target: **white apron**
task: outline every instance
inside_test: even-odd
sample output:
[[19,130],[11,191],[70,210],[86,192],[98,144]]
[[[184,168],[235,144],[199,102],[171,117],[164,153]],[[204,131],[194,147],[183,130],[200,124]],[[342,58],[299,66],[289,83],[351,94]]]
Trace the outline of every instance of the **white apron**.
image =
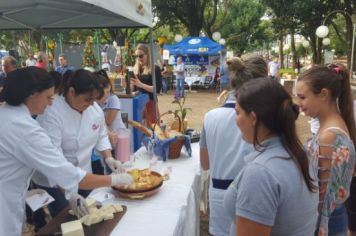
[[[80,113],[70,107],[63,97],[61,96],[56,98],[52,106],[47,108],[44,114],[37,117],[37,119],[40,124],[48,133],[53,143],[58,149],[62,151],[65,158],[75,166],[77,166],[88,172],[92,172],[91,163],[91,158],[92,150],[95,148],[100,151],[111,149],[111,147],[106,131],[104,114],[100,107],[95,103],[87,108],[84,112]],[[49,181],[47,179],[44,175],[36,171],[33,176],[33,179],[36,184],[47,187],[54,187],[55,185]]]
[[5,105],[0,106],[0,169],[0,235],[3,236],[21,235],[22,225],[25,216],[24,211],[25,202],[24,201],[31,175],[35,168],[50,177],[53,182],[70,192],[76,192],[78,188],[78,184],[85,175],[87,173],[67,162],[61,153],[53,145],[49,137],[45,132],[31,116],[29,111],[25,105],[17,106]]

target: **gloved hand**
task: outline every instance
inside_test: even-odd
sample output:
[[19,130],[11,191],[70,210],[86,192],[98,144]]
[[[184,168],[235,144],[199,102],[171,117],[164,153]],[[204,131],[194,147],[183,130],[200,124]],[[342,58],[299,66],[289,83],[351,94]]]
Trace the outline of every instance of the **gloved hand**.
[[133,183],[133,179],[132,176],[126,173],[122,173],[118,174],[113,174],[111,175],[112,181],[111,186],[115,186],[117,185],[121,186],[125,185],[129,185]]
[[33,196],[33,195],[37,194],[41,195],[46,193],[46,191],[42,189],[32,189],[28,191],[27,190],[26,196],[27,194],[27,197]]
[[75,215],[79,218],[83,217],[84,216],[89,213],[88,207],[85,200],[82,196],[77,193],[72,193],[69,200],[69,204]]
[[109,158],[105,158],[105,161],[106,163],[109,167],[114,173],[121,173],[125,172],[125,168],[122,165],[120,161],[116,160],[112,157],[107,157]]

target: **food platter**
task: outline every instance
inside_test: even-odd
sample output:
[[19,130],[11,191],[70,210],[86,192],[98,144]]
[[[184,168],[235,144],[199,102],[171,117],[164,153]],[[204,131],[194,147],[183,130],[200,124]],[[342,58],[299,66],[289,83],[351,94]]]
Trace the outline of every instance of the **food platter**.
[[128,186],[113,186],[112,188],[117,191],[118,194],[122,197],[134,199],[139,199],[147,197],[152,195],[158,192],[160,188],[163,184],[163,176],[157,172],[146,169],[140,170],[134,169],[127,172],[134,178],[134,183]]

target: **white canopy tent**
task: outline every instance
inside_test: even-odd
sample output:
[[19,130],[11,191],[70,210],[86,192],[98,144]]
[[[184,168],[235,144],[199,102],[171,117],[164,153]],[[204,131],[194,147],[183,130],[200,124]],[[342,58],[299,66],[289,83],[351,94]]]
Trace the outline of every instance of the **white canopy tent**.
[[122,27],[152,27],[152,12],[150,0],[61,0],[0,0],[0,29],[16,30],[17,29],[30,29],[34,30],[43,29],[62,29],[85,28],[99,28]]
[[[150,42],[151,46],[151,51],[153,51],[152,22],[152,11],[151,0],[0,0],[0,30],[50,30],[69,29],[92,28],[112,28],[110,27],[121,28],[146,27],[150,28],[151,36]],[[153,67],[152,74],[153,83],[155,86],[155,71]],[[156,98],[156,89],[153,90],[155,100]],[[151,59],[153,62],[153,53],[151,53]]]
[[150,0],[0,0],[0,30],[50,30],[71,29],[92,28],[96,29],[101,28],[130,28],[147,27],[151,29],[151,51],[152,49],[152,9]]

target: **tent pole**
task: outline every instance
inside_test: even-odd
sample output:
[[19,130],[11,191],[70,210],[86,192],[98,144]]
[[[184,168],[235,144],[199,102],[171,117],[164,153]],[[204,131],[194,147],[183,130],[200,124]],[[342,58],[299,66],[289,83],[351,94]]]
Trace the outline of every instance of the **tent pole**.
[[28,31],[29,43],[29,48],[30,52],[27,53],[34,53],[32,52],[31,39],[31,30]]
[[60,50],[60,54],[63,54],[63,37],[64,37],[62,32],[61,32],[57,34],[59,41]]
[[154,52],[153,36],[153,32],[152,28],[149,29],[150,33],[150,50],[151,70],[153,89],[153,96],[155,104],[154,108],[154,112],[155,122],[157,122],[158,112],[158,108],[157,110],[158,104],[156,86],[156,80],[155,69]]
[[97,69],[100,70],[102,66],[101,50],[100,49],[100,33],[98,29],[96,29],[95,32],[95,41],[97,52],[98,61],[98,65]]

